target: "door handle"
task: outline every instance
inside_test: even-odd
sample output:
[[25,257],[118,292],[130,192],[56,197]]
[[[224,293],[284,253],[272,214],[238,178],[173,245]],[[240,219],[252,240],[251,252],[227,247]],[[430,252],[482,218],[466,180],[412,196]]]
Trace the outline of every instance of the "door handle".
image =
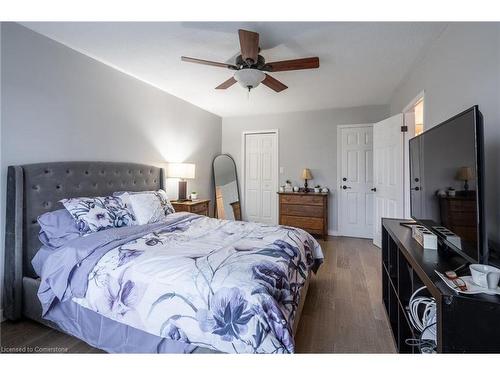
[[421,189],[418,187],[414,187],[416,188],[411,188],[411,190],[418,191]]
[[344,186],[343,184],[342,189],[347,190],[345,189],[350,189],[352,188],[345,185]]
[[371,189],[371,191],[376,192],[377,188],[376,190],[376,187],[375,187]]

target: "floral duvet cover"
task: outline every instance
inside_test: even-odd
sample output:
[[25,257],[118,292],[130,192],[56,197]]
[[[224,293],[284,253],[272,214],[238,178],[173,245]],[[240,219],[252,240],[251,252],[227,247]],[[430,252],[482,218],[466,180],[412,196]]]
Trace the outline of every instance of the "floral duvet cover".
[[177,213],[167,216],[165,223],[134,228],[131,232],[115,230],[116,234],[101,235],[92,241],[88,239],[68,246],[58,255],[50,256],[44,264],[39,295],[46,314],[54,299],[64,300],[70,298],[76,303],[112,319],[155,335],[227,353],[294,353],[293,324],[299,302],[300,292],[311,270],[316,270],[323,258],[321,248],[314,238],[304,231],[297,228],[213,219],[193,214]]

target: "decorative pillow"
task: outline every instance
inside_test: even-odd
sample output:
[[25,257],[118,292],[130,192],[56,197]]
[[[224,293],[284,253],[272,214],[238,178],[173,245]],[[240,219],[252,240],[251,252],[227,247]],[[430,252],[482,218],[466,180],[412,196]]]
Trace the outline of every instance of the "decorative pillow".
[[77,222],[78,229],[83,233],[95,232],[114,227],[121,227],[125,226],[136,225],[134,214],[130,211],[122,201],[120,197],[109,196],[105,197],[85,197],[66,199],[60,201]]
[[65,209],[61,209],[56,211],[48,212],[40,216],[39,216],[37,220],[40,226],[39,238],[42,243],[49,248],[56,249],[62,246],[67,242],[81,236],[79,229],[75,220],[71,214]]
[[170,214],[175,213],[175,210],[168,197],[165,191],[161,189],[160,189],[155,193],[160,200],[166,216]]
[[175,211],[167,196],[166,192],[161,189],[157,191],[131,192],[120,192],[113,194],[119,196],[127,207],[131,209],[136,219],[137,224],[142,225],[157,222],[161,220],[167,215],[175,212]]

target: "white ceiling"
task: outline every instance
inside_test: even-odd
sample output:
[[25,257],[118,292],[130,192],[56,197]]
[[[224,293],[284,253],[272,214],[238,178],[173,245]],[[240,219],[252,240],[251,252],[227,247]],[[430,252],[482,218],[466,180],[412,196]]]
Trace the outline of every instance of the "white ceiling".
[[[246,23],[187,23],[181,22],[139,23],[93,22],[87,23],[57,22],[30,23],[23,25],[202,108],[223,117],[254,114],[383,104],[387,104],[396,88],[432,42],[447,26],[443,23],[292,23],[268,22]],[[222,62],[233,62],[240,49],[237,32],[239,28],[260,32],[261,52],[267,62],[313,56],[320,56],[320,69],[271,73],[290,88],[278,94],[262,85],[253,90],[248,98],[245,90],[237,84],[226,90],[213,89],[232,75],[230,70],[214,67],[181,62],[181,55]]]

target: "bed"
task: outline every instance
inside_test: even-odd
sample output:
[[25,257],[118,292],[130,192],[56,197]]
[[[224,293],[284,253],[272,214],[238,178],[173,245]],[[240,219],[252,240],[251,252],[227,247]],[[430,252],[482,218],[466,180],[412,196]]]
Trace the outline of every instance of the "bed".
[[[12,320],[29,318],[72,335],[108,352],[132,353],[293,353],[295,334],[304,302],[310,275],[322,261],[321,247],[312,237],[300,229],[214,219],[187,213],[170,214],[164,222],[133,227],[108,229],[76,240],[54,253],[41,251],[37,218],[44,213],[62,208],[59,200],[70,197],[111,195],[117,191],[149,191],[163,188],[164,177],[162,168],[140,164],[108,162],[59,162],[14,166],[8,168],[4,308],[5,318]],[[37,275],[31,263],[43,264]]]

